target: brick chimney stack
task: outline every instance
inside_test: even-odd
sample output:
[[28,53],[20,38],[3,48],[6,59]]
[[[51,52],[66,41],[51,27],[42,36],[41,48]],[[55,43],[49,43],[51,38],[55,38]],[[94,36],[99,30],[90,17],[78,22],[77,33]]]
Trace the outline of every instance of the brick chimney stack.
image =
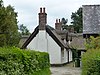
[[45,11],[45,8],[40,8],[40,13],[38,14],[39,16],[39,30],[45,30],[45,27],[47,23],[47,15]]
[[55,28],[57,30],[61,30],[62,26],[61,21],[60,23],[60,18],[58,23],[58,19],[56,19]]

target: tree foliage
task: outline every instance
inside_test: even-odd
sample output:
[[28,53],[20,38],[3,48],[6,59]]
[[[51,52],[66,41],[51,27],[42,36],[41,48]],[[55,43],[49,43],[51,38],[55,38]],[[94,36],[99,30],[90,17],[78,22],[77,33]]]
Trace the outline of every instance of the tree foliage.
[[86,40],[86,44],[85,45],[87,50],[99,48],[97,49],[100,49],[100,36],[95,38],[92,36]]
[[62,18],[61,23],[62,21],[62,25],[63,23],[65,26],[68,21],[68,19]]
[[73,25],[69,25],[67,24],[68,20],[69,19],[62,18],[61,22],[62,24],[62,30],[66,30],[70,32],[71,32],[72,28],[73,30]]
[[95,38],[92,36],[89,38],[87,38],[86,44],[86,48],[87,52],[82,55],[82,75],[100,75],[100,36],[99,36]]
[[82,55],[82,71],[81,75],[100,75],[100,48],[95,48],[97,49],[91,49],[87,51],[87,52]]
[[17,13],[13,10],[16,10],[10,5],[6,7],[4,7],[3,2],[4,1],[0,1],[0,33],[4,34],[3,37],[5,35],[6,40],[6,44],[10,46],[17,46],[17,45],[19,41],[19,36],[17,22]]
[[71,17],[72,21],[73,22],[71,22],[74,27],[74,30],[78,33],[82,32],[83,28],[82,19],[82,7],[80,7],[74,14],[73,11]]
[[0,46],[6,46],[6,38],[4,34],[0,34]]
[[100,75],[100,36],[99,36],[95,38],[93,36],[89,36],[91,37],[86,39],[86,44],[85,44],[87,52],[82,55],[82,75]]
[[63,30],[68,30],[68,24],[67,26],[68,19],[63,18],[61,19],[62,27]]
[[19,28],[21,35],[29,35],[30,33],[26,26],[25,27],[22,23]]

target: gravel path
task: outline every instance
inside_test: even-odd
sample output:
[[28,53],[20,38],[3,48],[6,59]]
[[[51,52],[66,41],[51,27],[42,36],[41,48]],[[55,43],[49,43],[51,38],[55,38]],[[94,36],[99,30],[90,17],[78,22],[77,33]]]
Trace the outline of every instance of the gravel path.
[[81,69],[79,68],[72,67],[66,66],[62,66],[64,67],[51,67],[50,70],[51,68],[51,72],[52,74],[50,75],[81,75]]

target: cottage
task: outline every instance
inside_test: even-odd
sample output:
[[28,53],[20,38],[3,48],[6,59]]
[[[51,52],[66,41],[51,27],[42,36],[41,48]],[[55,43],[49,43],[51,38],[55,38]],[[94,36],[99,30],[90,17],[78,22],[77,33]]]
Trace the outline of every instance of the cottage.
[[[39,24],[35,29],[33,32],[25,42],[22,47],[22,48],[26,48],[28,49],[44,52],[48,52],[50,57],[50,63],[53,65],[60,65],[71,62],[72,60],[72,52],[70,48],[71,48],[68,43],[68,40],[66,40],[67,32],[68,31],[61,31],[61,25],[60,27],[61,23],[59,19],[59,23],[57,19],[55,25],[56,29],[52,28],[51,26],[47,25],[47,13],[45,12],[45,8],[40,8],[40,13],[38,14],[39,16]],[[61,36],[62,34],[66,34],[66,36]]]

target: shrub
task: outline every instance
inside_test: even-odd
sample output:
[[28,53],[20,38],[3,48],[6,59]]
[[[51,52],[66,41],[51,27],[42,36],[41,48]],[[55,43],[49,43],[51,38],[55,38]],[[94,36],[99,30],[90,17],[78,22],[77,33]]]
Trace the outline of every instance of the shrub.
[[87,40],[87,41],[85,45],[87,50],[89,49],[93,49],[98,48],[100,49],[100,37],[95,38],[92,36],[88,39]]
[[87,52],[83,54],[82,59],[82,75],[100,75],[100,37],[95,38],[93,37],[89,37],[91,38],[87,40],[86,46]]
[[48,75],[50,74],[50,70],[49,69],[50,65],[49,61],[49,57],[48,53],[42,52],[38,52],[30,50],[20,50],[19,48],[11,47],[7,48],[9,47],[2,47],[4,48],[0,48],[0,75],[44,75],[42,74],[38,74],[40,73],[44,73],[42,72],[47,71],[48,73]]
[[82,75],[100,75],[100,49],[91,49],[93,50],[88,50],[82,57]]

